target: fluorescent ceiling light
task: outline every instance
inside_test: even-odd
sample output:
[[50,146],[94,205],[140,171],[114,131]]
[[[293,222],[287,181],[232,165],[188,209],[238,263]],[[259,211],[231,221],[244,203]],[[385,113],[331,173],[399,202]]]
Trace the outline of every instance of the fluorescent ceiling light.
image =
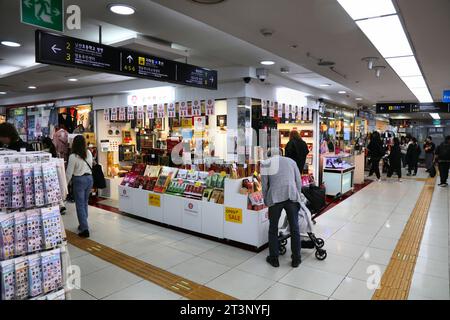
[[413,52],[409,43],[402,25],[398,16],[394,15],[395,16],[390,16],[365,20],[356,21],[359,27],[385,59],[386,58],[405,56],[412,56]]
[[364,19],[369,18],[378,17],[391,14],[396,14],[396,10],[391,0],[337,0],[344,9],[352,18],[354,20]]
[[362,98],[357,98],[354,100],[361,101],[364,99]]
[[68,80],[68,81],[73,82],[77,82],[78,80],[79,79],[71,78],[69,79]]
[[389,64],[399,76],[400,77],[421,76],[422,74],[420,70],[419,66],[414,56],[406,56],[408,57],[389,58],[385,60],[389,63]]
[[34,90],[38,88],[35,86],[30,86],[29,85],[28,89]]
[[418,88],[426,88],[427,86],[425,81],[423,77],[421,76],[414,76],[410,77],[403,77],[401,78],[409,89]]
[[270,65],[274,65],[276,63],[273,61],[268,60],[264,61],[259,62],[263,65],[268,65],[266,66]]
[[344,91],[338,91],[339,94],[345,94],[348,92]]
[[439,114],[437,113],[430,113],[430,116],[435,120],[440,120],[441,118]]
[[4,92],[0,92],[0,95],[6,95],[8,93]]
[[120,4],[113,4],[109,6],[109,10],[116,14],[123,15],[131,15],[135,13],[135,9],[132,7],[128,5]]
[[332,85],[330,84],[321,84],[320,87],[329,87]]
[[412,88],[410,89],[419,101],[421,103],[429,103],[433,102],[433,99],[427,87],[423,87],[425,88]]
[[12,47],[21,47],[21,44],[16,42],[8,41],[2,41],[1,44],[5,46]]

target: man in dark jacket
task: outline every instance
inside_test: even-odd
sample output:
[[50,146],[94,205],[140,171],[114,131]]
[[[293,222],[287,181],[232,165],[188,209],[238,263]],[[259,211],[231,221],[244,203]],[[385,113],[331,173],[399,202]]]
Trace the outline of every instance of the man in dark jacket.
[[2,123],[0,126],[0,143],[6,148],[20,152],[23,148],[26,151],[34,151],[31,145],[23,141],[20,137],[15,127],[10,123]]
[[301,137],[297,130],[293,130],[290,134],[290,140],[286,146],[285,153],[287,157],[295,161],[301,174],[304,170],[307,155],[309,154],[309,150],[307,145],[305,141]]
[[418,166],[419,158],[421,153],[421,149],[418,143],[416,138],[412,137],[412,143],[408,146],[407,153],[408,173],[407,175],[410,176],[413,171],[413,176],[416,176],[418,171]]
[[447,136],[445,140],[436,150],[436,161],[438,162],[440,174],[441,183],[438,185],[441,187],[447,187],[448,185],[447,181],[450,167],[450,136]]
[[369,177],[370,177],[375,173],[378,181],[380,182],[381,180],[381,175],[379,167],[379,164],[381,159],[385,155],[385,151],[381,139],[380,135],[376,130],[372,135],[370,142],[368,146],[369,154],[371,163],[371,167],[369,173]]

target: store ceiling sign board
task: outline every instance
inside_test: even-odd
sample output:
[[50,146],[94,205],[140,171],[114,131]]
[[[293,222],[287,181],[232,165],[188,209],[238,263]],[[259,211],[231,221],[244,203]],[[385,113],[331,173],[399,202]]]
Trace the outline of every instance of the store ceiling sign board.
[[100,44],[75,38],[56,35],[37,30],[36,33],[36,62],[52,65],[85,69],[93,71],[110,73],[178,84],[213,90],[217,90],[217,71],[168,60],[128,50]]
[[63,32],[64,30],[64,9],[63,0],[21,0],[21,22],[27,24],[56,31]]
[[403,113],[418,113],[422,112],[427,113],[450,113],[450,103],[444,103],[438,102],[436,103],[420,103],[422,104],[405,103],[377,104],[376,109],[377,114],[382,114]]
[[443,93],[443,102],[446,103],[450,103],[450,90],[445,90]]

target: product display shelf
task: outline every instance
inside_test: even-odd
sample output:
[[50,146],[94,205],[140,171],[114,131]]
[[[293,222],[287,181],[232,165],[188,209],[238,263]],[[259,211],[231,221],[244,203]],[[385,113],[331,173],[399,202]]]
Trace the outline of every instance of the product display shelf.
[[[67,275],[70,267],[70,259],[67,247],[65,228],[60,214],[59,207],[67,193],[64,164],[60,159],[52,159],[48,153],[40,152],[23,152],[19,153],[6,150],[0,152],[0,169],[3,183],[0,189],[1,204],[0,221],[0,300],[61,300],[70,299],[70,287]],[[11,175],[8,179],[8,172],[12,167]]]
[[[323,182],[326,188],[326,195],[332,196],[343,195],[354,190],[354,178],[355,172],[354,159],[351,154],[343,153],[337,155],[332,153],[322,154],[323,164]],[[342,167],[331,165],[327,163],[331,161],[334,163],[336,158],[342,165]]]
[[204,200],[189,199],[184,197],[158,193],[119,185],[119,209],[123,212],[147,219],[220,239],[225,239],[238,242],[258,248],[268,243],[268,210],[255,211],[247,209],[248,197],[239,193],[244,179],[225,179],[224,192],[224,204],[218,204]]

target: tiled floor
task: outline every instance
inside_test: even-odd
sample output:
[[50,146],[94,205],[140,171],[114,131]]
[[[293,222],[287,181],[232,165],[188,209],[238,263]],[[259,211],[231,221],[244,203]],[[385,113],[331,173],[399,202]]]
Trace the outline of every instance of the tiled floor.
[[[375,182],[342,202],[317,219],[316,234],[326,240],[325,248],[328,252],[328,258],[324,261],[316,260],[311,250],[302,251],[303,263],[297,270],[290,267],[290,253],[280,258],[281,267],[275,270],[265,262],[267,249],[258,254],[146,223],[90,206],[91,239],[173,273],[240,299],[371,299],[375,289],[372,283],[381,277],[425,182],[407,179],[400,184],[395,179],[391,181]],[[449,299],[448,217],[450,204],[449,189],[436,188],[412,284],[410,299]],[[72,291],[72,299],[181,299],[182,297],[149,282],[74,247],[70,245],[69,250],[73,264],[80,266],[82,274],[81,289]],[[68,214],[64,217],[65,227],[74,232],[78,224],[73,205],[69,205]]]

